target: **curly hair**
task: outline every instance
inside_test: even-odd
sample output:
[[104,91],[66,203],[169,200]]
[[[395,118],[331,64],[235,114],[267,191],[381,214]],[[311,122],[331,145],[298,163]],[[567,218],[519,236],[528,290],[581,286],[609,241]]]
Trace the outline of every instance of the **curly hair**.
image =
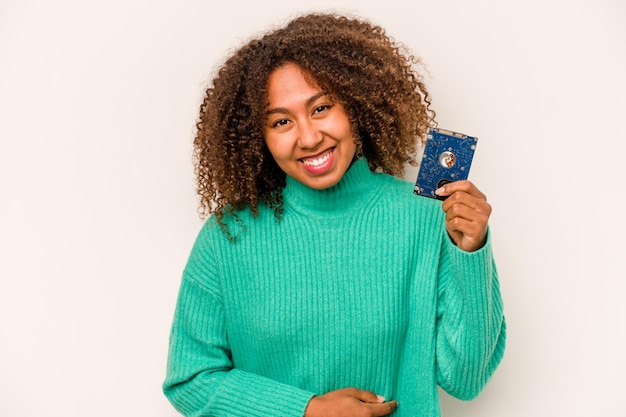
[[398,176],[403,175],[405,162],[415,166],[418,141],[424,142],[428,129],[434,125],[435,112],[430,109],[430,98],[422,77],[414,69],[421,61],[389,37],[384,29],[365,20],[333,14],[314,13],[295,18],[283,27],[274,29],[257,39],[252,40],[234,52],[218,70],[202,102],[194,140],[194,162],[202,218],[214,212],[218,221],[228,235],[223,219],[226,214],[237,216],[237,212],[247,206],[257,217],[259,204],[268,204],[279,218],[282,211],[282,189],[285,184],[285,174],[274,161],[265,143],[262,131],[268,99],[267,81],[274,69],[292,62],[314,78],[317,84],[344,105],[355,136],[361,144],[361,150],[372,169]]

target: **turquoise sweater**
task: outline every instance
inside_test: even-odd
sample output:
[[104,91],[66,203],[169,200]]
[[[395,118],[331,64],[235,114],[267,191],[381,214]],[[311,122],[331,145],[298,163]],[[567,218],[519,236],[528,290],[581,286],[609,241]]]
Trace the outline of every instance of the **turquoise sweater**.
[[367,389],[400,403],[393,416],[439,416],[437,384],[457,398],[471,399],[480,393],[503,357],[505,342],[505,323],[497,276],[489,240],[481,250],[469,254],[455,247],[446,233],[441,201],[413,195],[411,183],[388,175],[371,172],[364,158],[354,163],[337,186],[317,192],[288,177],[284,193],[284,215],[280,222],[266,206],[255,219],[247,209],[239,213],[241,223],[231,222],[231,230],[239,234],[235,243],[228,240],[212,217],[200,231],[183,275],[172,331],[164,393],[180,412],[189,416],[254,416],[301,417],[311,396],[346,387]]

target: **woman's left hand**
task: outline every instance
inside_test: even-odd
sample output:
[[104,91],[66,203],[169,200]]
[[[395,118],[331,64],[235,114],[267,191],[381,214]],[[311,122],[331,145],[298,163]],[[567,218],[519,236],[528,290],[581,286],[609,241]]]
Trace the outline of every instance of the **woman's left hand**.
[[492,209],[491,205],[487,201],[486,196],[470,181],[464,180],[447,183],[436,191],[437,195],[442,196],[449,196],[444,201],[442,207],[446,214],[446,228],[451,238],[458,247],[465,251],[472,252],[482,248],[486,240],[488,222]]

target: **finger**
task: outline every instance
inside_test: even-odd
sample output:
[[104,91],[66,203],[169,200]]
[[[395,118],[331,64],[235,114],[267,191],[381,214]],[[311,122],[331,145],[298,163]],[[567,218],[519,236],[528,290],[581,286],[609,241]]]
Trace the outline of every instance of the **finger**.
[[445,224],[449,235],[456,245],[461,249],[468,252],[473,252],[483,247],[486,241],[487,231],[487,227],[481,228],[475,223],[457,217]]
[[485,227],[491,214],[491,206],[486,202],[483,204],[476,204],[471,206],[463,203],[452,204],[445,211],[445,216],[447,222],[456,218],[461,218],[478,224]]
[[486,234],[487,229],[485,224],[479,223],[474,221],[470,221],[459,217],[456,217],[446,222],[446,227],[449,233],[458,233],[467,238],[472,239],[482,239]]
[[372,416],[386,416],[394,412],[398,407],[398,402],[394,400],[379,404],[368,404],[369,409],[372,413]]
[[467,180],[463,180],[459,181],[456,181],[445,184],[434,192],[439,196],[449,196],[453,194],[458,191],[462,191],[467,193],[475,197],[486,200],[486,195],[481,192],[471,181]]
[[370,403],[383,403],[385,400],[385,398],[371,391],[354,388],[348,388],[349,391],[348,394],[359,400],[363,402]]
[[465,192],[455,192],[444,201],[441,208],[447,213],[451,211],[463,209],[464,206],[483,215],[489,216],[491,214],[492,208],[490,204],[486,200],[469,194]]

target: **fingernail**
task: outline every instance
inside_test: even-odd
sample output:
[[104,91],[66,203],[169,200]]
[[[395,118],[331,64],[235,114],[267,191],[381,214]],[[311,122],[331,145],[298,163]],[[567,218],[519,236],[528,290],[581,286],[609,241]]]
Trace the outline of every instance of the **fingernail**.
[[444,187],[442,187],[438,188],[435,192],[435,194],[440,195],[444,192]]
[[385,402],[385,397],[381,396],[382,395],[377,395],[377,397],[378,401],[382,403],[383,402]]

